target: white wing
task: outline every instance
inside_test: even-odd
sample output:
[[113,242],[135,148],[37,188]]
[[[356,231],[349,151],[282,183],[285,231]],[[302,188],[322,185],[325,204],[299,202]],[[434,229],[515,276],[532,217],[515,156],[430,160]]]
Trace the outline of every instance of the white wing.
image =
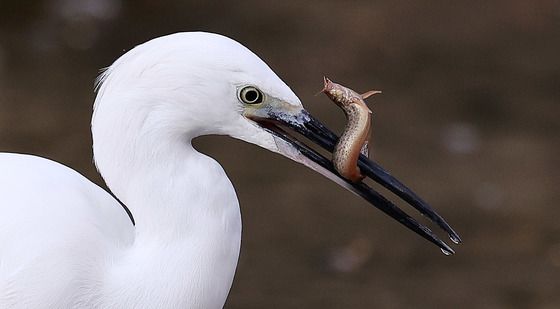
[[[58,307],[73,307],[94,302],[95,293],[102,281],[103,269],[120,250],[133,242],[134,228],[125,211],[111,195],[72,169],[52,161],[39,157],[27,155],[0,153],[0,308],[19,307],[37,308]],[[60,303],[61,300],[69,303]]]

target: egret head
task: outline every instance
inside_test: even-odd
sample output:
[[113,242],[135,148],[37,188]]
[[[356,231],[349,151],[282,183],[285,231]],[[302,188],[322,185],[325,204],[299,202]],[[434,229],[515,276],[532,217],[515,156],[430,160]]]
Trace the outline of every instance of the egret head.
[[[190,140],[198,136],[211,134],[228,135],[257,145],[285,156],[315,170],[349,190],[364,198],[387,214],[449,253],[454,251],[426,227],[417,222],[386,199],[363,183],[352,183],[339,176],[329,160],[300,141],[306,139],[332,152],[338,137],[307,112],[296,95],[259,57],[237,42],[220,35],[196,32],[191,33],[180,33],[158,38],[136,47],[120,58],[101,75],[92,124],[95,157],[99,168],[105,170],[118,168],[111,165],[111,158],[119,154],[127,156],[152,155],[160,151],[174,151],[178,145],[190,146]],[[362,156],[359,166],[364,174],[391,190],[434,221],[447,232],[454,241],[459,241],[458,236],[440,216],[410,190],[372,161]],[[119,141],[112,137],[115,130],[126,137],[127,145],[123,145],[122,136]],[[149,154],[146,152],[146,143],[150,143]]]

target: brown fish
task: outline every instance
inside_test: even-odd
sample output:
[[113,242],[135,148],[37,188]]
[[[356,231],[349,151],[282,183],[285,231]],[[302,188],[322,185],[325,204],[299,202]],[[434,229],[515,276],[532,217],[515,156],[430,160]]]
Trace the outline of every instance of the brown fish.
[[343,133],[336,145],[332,160],[335,168],[342,176],[353,182],[359,182],[365,177],[361,173],[357,164],[360,153],[368,157],[368,147],[371,131],[371,111],[363,100],[375,94],[381,93],[381,91],[369,91],[363,94],[359,94],[353,90],[336,83],[324,77],[324,87],[322,91],[335,103],[342,109],[346,116],[347,122]]

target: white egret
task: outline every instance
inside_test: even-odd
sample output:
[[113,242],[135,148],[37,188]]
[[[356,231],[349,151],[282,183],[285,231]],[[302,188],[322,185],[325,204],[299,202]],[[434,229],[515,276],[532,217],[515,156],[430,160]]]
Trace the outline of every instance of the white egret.
[[[335,173],[331,162],[281,128],[289,128],[330,151],[338,138],[303,109],[299,99],[265,63],[241,44],[220,35],[199,32],[174,34],[152,40],[136,47],[121,57],[101,75],[92,120],[93,149],[96,166],[110,189],[131,211],[135,225],[114,197],[70,168],[36,156],[0,153],[0,308],[219,308],[223,306],[231,286],[239,254],[241,237],[241,221],[238,201],[233,187],[220,165],[211,158],[196,151],[190,143],[194,137],[211,134],[228,135],[260,146],[308,166],[362,197],[403,224],[449,253],[453,250],[431,232],[363,183],[352,184]],[[362,157],[359,163],[363,173],[394,192],[446,230],[455,242],[459,241],[457,234],[427,204],[376,164]]]

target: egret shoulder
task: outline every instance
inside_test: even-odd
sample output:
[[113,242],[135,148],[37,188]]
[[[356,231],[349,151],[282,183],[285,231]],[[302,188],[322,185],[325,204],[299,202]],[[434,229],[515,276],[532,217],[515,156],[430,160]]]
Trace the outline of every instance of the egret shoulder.
[[[117,248],[129,246],[133,240],[134,233],[133,226],[126,213],[112,196],[77,172],[61,164],[36,156],[6,153],[0,153],[0,188],[2,188],[2,201],[0,205],[0,286],[0,301],[3,305],[10,304],[10,298],[19,303],[24,300],[32,307],[71,305],[61,304],[60,300],[70,300],[62,296],[71,284],[84,284],[80,287],[85,291],[95,289],[96,281],[90,276],[102,276],[104,265],[110,258],[106,253],[111,252],[118,253]],[[42,287],[42,291],[26,288],[29,286]],[[52,299],[52,304],[40,303]]]

